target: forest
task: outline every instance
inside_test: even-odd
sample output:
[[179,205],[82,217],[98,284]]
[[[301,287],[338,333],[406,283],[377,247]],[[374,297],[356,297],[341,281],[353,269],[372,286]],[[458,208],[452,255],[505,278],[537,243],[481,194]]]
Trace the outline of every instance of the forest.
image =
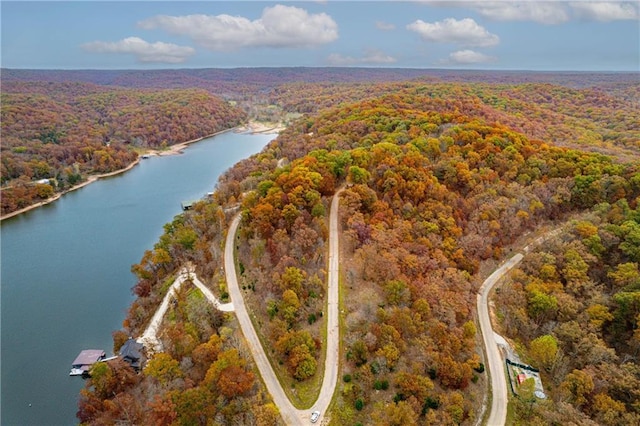
[[[321,337],[310,324],[316,315],[318,286],[316,258],[323,251],[306,249],[314,239],[324,246],[327,231],[315,220],[322,210],[316,203],[317,197],[347,183],[343,198],[343,234],[348,250],[344,264],[345,295],[344,380],[338,407],[332,412],[334,424],[449,424],[472,423],[476,420],[476,403],[483,391],[480,379],[482,370],[473,313],[480,263],[502,257],[507,247],[523,234],[546,222],[566,219],[571,213],[602,203],[637,203],[640,187],[639,165],[622,165],[603,155],[556,148],[512,131],[503,126],[481,122],[482,110],[473,116],[460,114],[455,101],[443,101],[438,113],[430,105],[420,85],[402,92],[323,112],[279,137],[278,148],[285,153],[302,138],[309,152],[282,169],[266,172],[268,177],[257,184],[255,194],[244,198],[246,252],[243,261],[256,312],[263,310],[269,341],[285,343],[306,331],[317,341]],[[276,344],[276,356],[296,380],[301,380],[294,353],[286,351],[289,346]],[[569,411],[557,416],[563,424],[574,418]],[[627,320],[625,333],[632,333],[638,325]],[[637,412],[626,418],[637,420]]]
[[1,211],[4,215],[50,198],[83,182],[90,176],[122,170],[134,162],[142,150],[158,149],[195,139],[236,126],[249,118],[288,122],[287,114],[307,114],[345,102],[354,102],[385,93],[393,94],[416,82],[428,83],[433,106],[437,111],[438,99],[455,97],[461,114],[474,114],[479,110],[488,122],[497,122],[535,138],[563,146],[600,152],[630,160],[639,152],[640,129],[636,118],[640,94],[636,74],[616,73],[567,73],[499,72],[402,69],[290,68],[250,68],[246,69],[160,70],[153,71],[45,70],[2,70],[2,158],[0,169]]
[[[231,217],[222,210],[240,202],[243,219],[238,241],[238,263],[245,299],[251,308],[285,387],[295,388],[293,399],[303,406],[317,391],[322,360],[328,202],[338,188],[345,188],[341,197],[343,324],[342,373],[330,424],[474,424],[487,388],[478,333],[474,319],[475,299],[483,268],[504,258],[518,238],[544,224],[565,223],[577,215],[617,218],[603,229],[582,223],[573,233],[583,239],[582,247],[571,241],[526,260],[513,285],[501,292],[499,310],[506,337],[520,343],[523,357],[543,370],[550,397],[547,402],[530,407],[515,400],[515,424],[569,424],[579,419],[605,424],[639,419],[636,391],[639,378],[634,337],[639,326],[633,292],[637,267],[637,211],[640,192],[640,165],[597,153],[559,147],[493,120],[482,107],[441,93],[456,87],[413,82],[360,101],[342,103],[310,113],[290,126],[261,153],[239,163],[221,178],[212,201],[200,203],[165,227],[165,234],[133,269],[140,280],[133,290],[137,296],[120,333],[136,336],[145,326],[177,269],[188,260],[197,265],[198,273],[221,298],[226,297],[221,254],[222,235]],[[219,396],[205,385],[215,360],[202,380],[187,381],[199,346],[224,334],[246,355],[233,318],[204,322],[188,312],[203,309],[194,294],[187,293],[167,319],[163,340],[168,349],[162,361],[179,367],[168,389],[162,389],[146,369],[124,396],[152,384],[154,397],[165,402],[167,424],[184,424],[202,405],[181,406],[176,390],[234,412],[231,418],[278,425],[267,398],[247,412],[237,408],[265,391],[257,381],[246,392]],[[534,349],[546,334],[554,338],[559,352],[551,362]],[[553,104],[567,90],[552,86],[514,87],[515,92],[548,93]],[[138,407],[140,419],[157,419],[159,407],[146,397],[147,404]],[[602,345],[602,355],[587,353],[579,364],[572,353],[593,343]],[[576,384],[587,374],[592,377],[593,387],[581,392]],[[558,335],[562,309],[569,309],[565,334]],[[595,267],[598,260],[590,250],[597,250],[611,266]],[[592,287],[588,301],[568,299]],[[237,366],[249,374],[251,361],[236,359]],[[597,294],[596,275],[610,283]],[[593,336],[579,321],[595,321]],[[621,133],[632,140],[634,128],[627,130],[623,122]],[[115,413],[105,408],[89,421]],[[609,381],[600,371],[616,372]],[[614,347],[621,337],[630,343]],[[545,277],[529,276],[544,270]]]
[[[489,123],[499,123],[534,138],[557,145],[599,152],[617,156],[625,155],[630,160],[640,152],[640,126],[637,119],[637,104],[640,99],[638,84],[627,84],[613,85],[606,88],[597,86],[580,89],[543,83],[507,84],[465,83],[445,83],[434,81],[425,86],[425,100],[436,111],[443,106],[442,99],[455,100],[458,111],[465,115],[480,116]],[[356,84],[307,83],[291,83],[280,86],[270,93],[272,103],[280,105],[286,111],[309,113],[340,103],[348,103],[378,96],[382,93],[392,94],[401,92],[411,83],[404,82],[385,84],[360,83]]]
[[556,412],[559,408],[581,424],[596,423],[606,425],[639,424],[638,404],[640,397],[640,367],[637,361],[640,345],[640,210],[638,199],[621,198],[599,202],[587,212],[570,221],[560,234],[530,255],[502,289],[497,299],[501,326],[508,337],[512,338],[527,359],[540,366],[545,382],[550,383],[553,397],[557,404],[536,404],[531,407],[522,404],[517,407],[527,424],[547,424],[550,420],[563,421]]
[[[228,112],[241,121],[257,103],[285,113],[303,114],[261,152],[235,165],[220,178],[212,198],[201,202],[166,225],[158,242],[131,268],[137,279],[133,301],[120,330],[114,331],[114,352],[130,337],[139,337],[180,269],[188,262],[219,299],[228,301],[222,256],[227,227],[237,210],[243,216],[236,244],[237,267],[245,300],[283,386],[296,407],[310,408],[322,380],[329,202],[341,188],[341,335],[340,378],[328,417],[330,425],[476,425],[489,387],[475,315],[476,292],[487,274],[541,227],[562,230],[528,255],[495,296],[496,326],[523,360],[540,370],[548,398],[535,403],[512,396],[509,424],[639,424],[640,264],[640,132],[636,107],[640,94],[638,75],[430,72],[408,76],[399,71],[338,72],[328,69],[297,78],[295,71],[245,70],[238,74],[191,69],[182,80],[169,78],[175,72],[152,72],[154,78],[123,72],[57,74],[50,85],[101,99],[114,93],[139,103],[129,111],[135,115],[145,89],[113,88],[101,84],[157,84],[154,101],[167,109],[152,109],[169,127],[188,132],[176,113],[176,94],[203,99],[201,107],[235,102]],[[233,315],[215,311],[192,285],[181,289],[163,322],[161,338],[165,352],[151,356],[139,374],[119,362],[100,364],[82,391],[77,418],[84,424],[110,424],[126,421],[143,424],[283,424],[264,387]],[[3,96],[55,98],[46,83],[24,83],[24,92],[9,94]],[[128,153],[132,143],[117,142],[115,131],[108,140]],[[40,78],[35,70],[21,77],[25,80]]]

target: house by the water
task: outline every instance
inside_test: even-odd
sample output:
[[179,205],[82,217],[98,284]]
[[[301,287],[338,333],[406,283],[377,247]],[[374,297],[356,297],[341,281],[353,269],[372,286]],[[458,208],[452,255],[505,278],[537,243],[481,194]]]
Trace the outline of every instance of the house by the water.
[[94,363],[100,362],[104,362],[120,358],[129,364],[134,370],[139,371],[143,361],[142,349],[143,345],[130,337],[122,346],[118,355],[107,358],[104,350],[96,349],[89,349],[81,351],[72,364],[70,376],[89,376],[89,372]]
[[133,368],[134,370],[139,371],[141,367],[142,361],[142,351],[143,345],[132,338],[129,338],[122,346],[119,352],[119,356]]

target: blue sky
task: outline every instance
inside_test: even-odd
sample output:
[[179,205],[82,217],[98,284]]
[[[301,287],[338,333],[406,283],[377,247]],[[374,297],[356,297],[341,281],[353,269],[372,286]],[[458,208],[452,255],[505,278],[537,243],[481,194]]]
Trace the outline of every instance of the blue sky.
[[1,66],[9,68],[64,69],[132,69],[287,66],[349,66],[516,70],[640,71],[640,5],[639,1],[547,1],[308,1],[304,2],[230,1],[189,2],[183,1],[100,2],[96,1],[3,1],[1,6]]

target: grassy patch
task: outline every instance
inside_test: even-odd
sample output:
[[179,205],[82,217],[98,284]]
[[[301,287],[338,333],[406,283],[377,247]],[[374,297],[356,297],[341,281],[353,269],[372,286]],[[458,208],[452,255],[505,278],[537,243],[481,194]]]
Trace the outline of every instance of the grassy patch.
[[200,289],[194,286],[193,287],[189,289],[187,296],[188,300],[189,303],[200,300],[204,300],[205,296],[204,295]]
[[163,298],[166,295],[169,289],[176,279],[178,277],[175,275],[169,275],[163,282],[161,287],[160,294]]
[[517,416],[515,409],[515,406],[513,402],[513,398],[511,396],[508,403],[505,425],[511,425],[516,424]]
[[[252,323],[273,370],[279,382],[285,393],[293,405],[299,409],[309,409],[317,399],[319,394],[324,374],[324,357],[326,354],[326,347],[323,346],[323,351],[318,362],[316,374],[312,377],[302,382],[298,381],[290,376],[284,365],[280,365],[272,348],[273,344],[267,340],[265,336],[260,331],[260,327],[256,316],[253,312],[249,312]],[[326,327],[323,327],[324,331],[323,336],[326,341]]]

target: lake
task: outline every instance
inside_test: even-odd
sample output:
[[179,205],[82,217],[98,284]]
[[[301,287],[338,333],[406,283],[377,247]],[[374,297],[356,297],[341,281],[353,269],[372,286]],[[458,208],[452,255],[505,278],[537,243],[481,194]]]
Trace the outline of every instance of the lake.
[[181,212],[180,202],[200,198],[213,190],[219,176],[238,161],[260,151],[276,135],[254,135],[228,132],[191,145],[181,155],[150,157],[128,172],[99,181],[65,195],[56,202],[1,222],[1,243],[1,421],[1,425],[70,425],[78,423],[75,416],[79,392],[84,384],[82,378],[69,376],[70,364],[82,349],[105,349],[108,357],[112,352],[112,331],[119,329],[133,297],[131,290],[136,278],[130,271],[131,264],[139,262],[145,250],[151,249],[163,231],[163,225]]

